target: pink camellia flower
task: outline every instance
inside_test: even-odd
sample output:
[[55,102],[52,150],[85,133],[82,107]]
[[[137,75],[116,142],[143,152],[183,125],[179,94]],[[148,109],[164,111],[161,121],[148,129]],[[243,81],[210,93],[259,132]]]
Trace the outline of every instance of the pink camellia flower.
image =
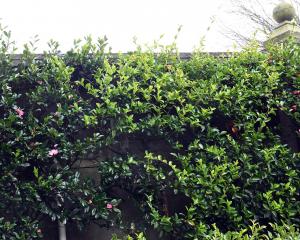
[[297,105],[292,105],[290,109],[291,112],[293,112],[297,111]]
[[109,203],[106,205],[107,210],[108,209],[112,209],[113,207],[113,205]]
[[58,153],[59,152],[58,149],[53,149],[49,151],[48,155],[51,157],[56,156]]
[[300,95],[300,90],[296,90],[291,92],[293,93],[291,94],[296,95]]
[[15,110],[17,113],[18,117],[23,118],[24,112],[22,109],[18,108],[15,109]]

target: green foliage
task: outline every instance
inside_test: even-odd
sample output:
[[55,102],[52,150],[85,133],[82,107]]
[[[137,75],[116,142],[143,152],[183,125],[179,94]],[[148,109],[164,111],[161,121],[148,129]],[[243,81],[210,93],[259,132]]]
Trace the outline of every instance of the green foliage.
[[[81,97],[75,84],[70,81],[74,68],[66,65],[62,58],[55,55],[55,48],[46,54],[42,60],[38,60],[26,46],[19,64],[15,65],[10,58],[9,49],[3,45],[1,49],[0,80],[0,185],[1,192],[0,203],[0,214],[1,218],[0,227],[1,239],[30,239],[42,237],[41,222],[50,218],[50,221],[75,222],[81,227],[83,223],[97,220],[106,227],[112,223],[110,217],[112,211],[105,206],[111,201],[101,189],[102,188],[88,179],[80,179],[79,171],[73,168],[76,163],[86,157],[87,153],[92,152],[102,144],[102,137],[100,133],[92,132],[84,120],[85,114],[91,112],[91,101]],[[9,34],[4,32],[1,41],[9,43]]]
[[214,240],[214,239],[223,240],[229,239],[236,240],[263,240],[261,239],[267,240],[274,239],[278,240],[299,239],[300,235],[299,231],[296,230],[294,226],[289,226],[285,224],[281,225],[273,224],[271,224],[271,230],[266,232],[265,230],[266,226],[261,226],[254,222],[246,229],[243,229],[238,232],[234,231],[229,231],[225,233],[220,232],[220,230],[214,225],[214,229],[210,231],[208,235],[204,236],[205,239]]
[[[122,240],[146,240],[146,238],[144,234],[142,233],[135,233],[133,237],[129,235],[125,237],[122,238]],[[118,238],[118,236],[114,234],[115,235],[113,235],[111,240],[120,240],[120,238]]]
[[[299,147],[299,74],[299,47],[292,43],[271,48],[268,53],[261,53],[254,45],[228,58],[220,59],[197,53],[189,60],[181,61],[174,51],[167,48],[162,53],[155,55],[151,52],[138,51],[132,54],[120,56],[114,63],[106,63],[100,75],[96,75],[97,87],[85,87],[91,95],[97,97],[98,103],[92,116],[98,118],[104,115],[113,117],[114,121],[111,131],[114,144],[122,144],[122,136],[127,135],[132,139],[144,139],[145,155],[134,157],[137,166],[132,168],[132,174],[122,170],[126,160],[122,159],[122,164],[113,164],[119,173],[113,170],[111,185],[115,185],[117,180],[119,184],[136,194],[152,226],[161,231],[161,235],[171,235],[173,239],[188,239],[203,238],[215,223],[222,233],[246,228],[253,220],[266,226],[270,223],[279,224],[284,221],[298,225],[300,205],[299,198],[299,154],[292,151],[282,137],[287,132],[291,132],[291,136]],[[174,195],[180,195],[189,200],[185,210],[176,211],[171,214],[168,205],[172,199],[164,198],[162,193],[169,192],[170,188]],[[161,154],[152,153],[147,141],[150,137],[162,140],[169,150],[160,149]],[[101,174],[112,172],[109,168],[101,167]],[[281,114],[287,118],[288,122],[281,121]]]
[[[145,221],[158,231],[162,240],[166,236],[175,239],[299,239],[300,187],[300,157],[299,153],[300,131],[300,47],[291,41],[286,44],[271,47],[265,52],[260,52],[254,43],[243,51],[227,57],[219,58],[196,52],[189,60],[181,60],[174,44],[164,47],[159,45],[143,50],[139,47],[135,52],[115,57],[105,52],[106,41],[100,39],[95,45],[89,37],[81,46],[78,41],[72,50],[62,56],[58,55],[58,45],[52,41],[50,50],[40,60],[26,47],[18,64],[14,64],[10,58],[9,33],[3,33],[0,60],[0,166],[0,193],[0,232],[4,239],[25,239],[42,237],[41,220],[46,218],[55,221],[85,223],[96,219],[107,227],[116,218],[118,201],[110,198],[110,189],[118,187],[132,194],[145,215]],[[75,165],[89,154],[98,152],[110,152],[99,163],[100,185],[88,179],[80,179]],[[128,239],[145,239],[144,234],[129,233]],[[143,232],[145,227],[137,225],[137,232]]]

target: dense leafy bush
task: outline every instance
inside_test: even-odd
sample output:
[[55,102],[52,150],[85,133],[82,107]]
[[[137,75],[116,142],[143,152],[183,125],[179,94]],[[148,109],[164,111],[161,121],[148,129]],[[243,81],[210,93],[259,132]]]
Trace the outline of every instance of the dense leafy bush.
[[[271,231],[264,233],[265,227],[253,222],[247,229],[243,229],[239,231],[229,231],[223,234],[214,224],[212,230],[202,236],[202,239],[215,240],[225,240],[229,239],[234,240],[270,240],[270,239],[274,240],[278,240],[299,239],[300,237],[300,233],[292,226],[285,225],[279,226],[275,224],[271,224]],[[129,235],[125,237],[121,238],[123,240],[134,240],[132,239],[141,240],[145,240],[147,239],[143,233],[136,233],[133,237]],[[113,236],[112,240],[120,240],[117,236]]]
[[[14,64],[10,56],[9,33],[4,31],[1,37],[2,45],[0,56],[0,127],[1,131],[0,140],[1,171],[0,232],[4,239],[24,239],[41,237],[41,219],[82,222],[97,220],[108,226],[115,217],[117,201],[110,198],[110,189],[116,186],[132,194],[145,214],[145,220],[161,233],[160,238],[183,239],[299,239],[300,187],[300,157],[299,153],[300,125],[300,47],[292,42],[282,45],[270,47],[267,52],[260,52],[254,44],[240,53],[218,58],[197,52],[188,60],[181,60],[174,45],[143,50],[139,46],[136,52],[115,57],[105,52],[106,40],[100,40],[94,45],[89,37],[84,44],[76,43],[73,49],[62,56],[58,55],[57,43],[51,43],[51,50],[38,60],[26,46],[19,64]],[[109,150],[111,154],[99,162],[100,185],[88,179],[81,179],[73,164],[83,159],[90,153]],[[146,230],[137,224],[138,231]],[[144,239],[143,234],[137,234],[139,239]]]
[[[2,43],[0,58],[0,158],[0,187],[1,191],[0,204],[0,239],[27,239],[41,237],[43,233],[41,229],[42,220],[75,222],[79,224],[97,219],[105,226],[111,225],[110,217],[112,210],[110,206],[116,202],[107,198],[104,192],[90,180],[80,180],[78,172],[72,169],[73,165],[84,157],[89,152],[101,146],[101,136],[99,132],[93,131],[85,124],[83,112],[90,112],[90,100],[82,98],[78,93],[78,89],[69,81],[74,69],[66,65],[62,59],[54,54],[56,50],[54,43],[52,52],[46,53],[41,61],[36,59],[30,52],[29,47],[25,47],[21,60],[16,66],[8,54],[9,46],[5,41],[9,42],[9,32],[4,31],[1,37]],[[80,102],[80,107],[76,104]]]

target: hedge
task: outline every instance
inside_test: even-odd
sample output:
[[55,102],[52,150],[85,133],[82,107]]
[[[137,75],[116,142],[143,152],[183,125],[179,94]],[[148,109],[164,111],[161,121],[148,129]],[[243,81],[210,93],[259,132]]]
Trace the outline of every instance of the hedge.
[[[84,42],[76,41],[74,47],[64,55],[59,54],[58,43],[51,41],[42,58],[37,58],[31,45],[25,46],[19,62],[13,62],[14,45],[11,41],[9,30],[1,29],[0,64],[0,235],[2,239],[41,239],[44,234],[42,224],[44,220],[78,223],[79,228],[93,221],[104,227],[121,226],[118,205],[123,199],[114,199],[110,190],[116,186],[131,194],[145,215],[145,221],[160,232],[160,238],[183,239],[298,239],[300,218],[300,153],[300,47],[291,40],[287,43],[268,47],[267,51],[262,51],[253,43],[239,53],[233,53],[223,57],[215,57],[197,51],[187,60],[181,60],[175,44],[164,46],[156,45],[145,49],[139,46],[135,52],[115,56],[106,50],[106,39],[100,39],[95,43],[88,37]],[[74,166],[89,155],[109,150],[112,154],[100,161],[98,171],[101,180],[98,184],[92,179],[82,178]],[[130,229],[128,239],[144,239],[145,225],[137,225],[135,230]],[[163,147],[158,151],[153,151],[149,143],[154,140]],[[132,144],[142,141],[143,153],[137,153]],[[179,197],[182,206],[172,206],[172,200]]]

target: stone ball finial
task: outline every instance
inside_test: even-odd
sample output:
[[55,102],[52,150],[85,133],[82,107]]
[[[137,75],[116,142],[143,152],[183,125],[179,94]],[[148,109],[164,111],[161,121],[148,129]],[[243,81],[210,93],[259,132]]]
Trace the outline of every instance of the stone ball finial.
[[273,17],[277,23],[281,23],[285,21],[290,21],[294,19],[296,15],[296,12],[294,8],[291,4],[286,2],[281,2],[283,3],[280,3],[274,8],[273,13]]

